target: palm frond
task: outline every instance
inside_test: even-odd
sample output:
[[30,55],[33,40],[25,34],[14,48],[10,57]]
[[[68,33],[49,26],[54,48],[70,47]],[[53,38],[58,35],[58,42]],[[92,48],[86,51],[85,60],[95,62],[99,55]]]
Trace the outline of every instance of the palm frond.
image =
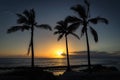
[[90,0],[88,3],[88,0],[84,0],[84,4],[85,3],[87,7],[87,12],[86,10],[87,14],[87,17],[90,17]]
[[107,24],[108,24],[108,20],[105,18],[98,17],[90,19],[88,21],[94,24],[96,24],[100,22]]
[[30,16],[32,24],[33,23],[35,23],[35,13],[34,9],[31,9],[30,12]]
[[52,28],[48,25],[46,24],[42,24],[40,25],[36,25],[37,28],[46,29],[50,30],[51,32]]
[[31,9],[30,11],[33,18],[34,20],[35,18],[35,13],[34,9]]
[[83,7],[83,6],[79,4],[73,7],[71,7],[71,9],[78,13],[81,18],[84,19],[87,17],[85,7]]
[[28,19],[29,21],[30,16],[30,12],[28,10],[24,10],[23,13]]
[[64,33],[63,31],[59,30],[60,31],[56,31],[55,30],[54,35]]
[[88,8],[90,6],[90,2],[89,4],[88,0],[84,0],[84,1]]
[[17,14],[19,13],[15,14],[18,16],[17,23],[19,24],[26,23],[27,25],[28,21],[27,18],[21,14]]
[[72,32],[73,33],[69,33],[71,34],[77,38],[78,39],[80,39],[78,35]]
[[64,25],[64,21],[62,20],[60,21],[58,21],[57,24],[62,25]]
[[27,24],[35,24],[35,13],[34,9],[30,9],[28,12],[28,10],[24,10],[24,12],[23,13],[28,21]]
[[22,17],[23,18],[27,18],[23,15],[18,13],[15,14],[20,18]]
[[59,42],[60,38],[61,40],[64,35],[63,33],[59,35],[58,40]]
[[7,32],[8,33],[10,33],[15,32],[19,30],[24,31],[25,30],[29,30],[30,27],[26,25],[22,25],[24,26],[14,26],[8,29]]
[[66,32],[66,28],[64,26],[58,25],[57,26],[56,25],[54,29],[58,30],[59,32],[64,33]]
[[57,24],[62,26],[66,28],[67,26],[67,22],[62,20],[58,22],[57,23]]
[[95,42],[98,42],[98,35],[96,31],[91,27],[90,28],[91,32],[94,38]]
[[10,33],[15,32],[21,29],[21,26],[14,26],[10,28],[7,30],[7,33]]
[[79,21],[78,23],[74,23],[69,26],[68,28],[68,32],[74,32],[77,28],[78,30],[78,28],[80,24]]
[[81,33],[81,37],[82,37],[87,29],[87,27],[83,27],[81,31],[83,31]]
[[25,25],[21,26],[22,30],[28,30],[32,27],[24,24]]
[[54,35],[59,34],[61,33],[59,31],[55,31],[54,34]]
[[66,20],[65,21],[69,23],[80,22],[81,24],[82,20],[74,16],[70,16],[66,17]]
[[28,30],[31,28],[30,26],[26,25],[22,25],[21,27],[21,31]]
[[30,53],[30,49],[32,45],[31,43],[33,42],[30,41],[27,54],[28,56]]
[[56,25],[54,28],[54,29],[61,30],[62,28],[62,26],[60,25]]

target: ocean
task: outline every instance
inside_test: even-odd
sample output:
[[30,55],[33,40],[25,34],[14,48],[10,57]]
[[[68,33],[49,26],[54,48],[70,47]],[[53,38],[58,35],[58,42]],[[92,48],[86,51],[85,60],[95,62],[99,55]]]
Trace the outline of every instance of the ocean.
[[[21,67],[21,66],[23,67],[27,66],[31,66],[31,59],[29,58],[0,58],[0,67]],[[35,58],[35,66],[41,67],[45,67],[60,66],[66,66],[67,64],[66,58]],[[120,70],[120,58],[91,58],[91,64],[101,64],[107,66],[114,66]],[[71,58],[70,61],[70,65],[87,65],[87,58]],[[51,70],[51,73],[52,71],[54,75],[59,75],[63,74],[65,70]],[[0,70],[0,73],[8,72],[12,70]],[[81,69],[81,67],[75,70],[80,70],[85,68],[82,67]]]
[[[31,59],[29,58],[0,58],[0,67],[13,67],[26,66],[30,66],[31,64]],[[66,58],[35,58],[35,65],[41,67],[57,66],[66,66],[67,62],[66,64]],[[91,58],[91,64],[100,64],[110,66],[114,66],[118,68],[119,70],[120,68],[120,59],[118,58]],[[70,65],[86,65],[87,63],[87,58],[71,58],[70,61]]]

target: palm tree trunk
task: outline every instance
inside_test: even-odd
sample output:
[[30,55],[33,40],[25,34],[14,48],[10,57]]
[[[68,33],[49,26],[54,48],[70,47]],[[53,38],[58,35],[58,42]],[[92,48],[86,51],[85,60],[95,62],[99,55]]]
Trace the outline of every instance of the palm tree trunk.
[[69,55],[68,48],[68,43],[67,36],[65,36],[66,44],[66,48],[67,60],[67,71],[71,71],[69,59]]
[[90,52],[89,43],[87,30],[85,31],[86,37],[87,48],[88,58],[88,67],[90,73],[91,71],[91,65],[90,56]]
[[31,53],[32,51],[31,58],[31,67],[34,68],[34,46],[33,41],[34,43],[33,39],[34,33],[34,29],[32,25],[31,32]]

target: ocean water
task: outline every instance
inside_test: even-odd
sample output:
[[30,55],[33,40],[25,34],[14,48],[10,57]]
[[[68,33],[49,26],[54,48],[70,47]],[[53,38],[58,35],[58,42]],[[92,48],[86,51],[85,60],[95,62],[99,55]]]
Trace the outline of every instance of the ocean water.
[[[0,67],[12,67],[27,66],[31,66],[31,59],[29,58],[0,58]],[[39,58],[36,58],[35,61],[35,65],[41,67],[56,66],[66,66],[67,63],[66,58],[57,58],[59,59],[55,58],[51,59],[43,58],[45,59],[41,58],[43,59]],[[120,70],[120,58],[91,58],[91,64],[100,64],[108,66],[114,66]],[[74,58],[70,59],[70,65],[86,65],[87,63],[87,58]],[[63,74],[65,70],[51,70],[51,73],[52,71],[54,75],[61,75]],[[0,73],[5,73],[10,71],[12,70],[0,70]],[[81,67],[77,69],[75,70],[85,69],[82,67],[81,69]]]
[[[0,67],[10,67],[25,66],[30,66],[31,64],[31,59],[29,58],[0,58]],[[41,67],[56,66],[66,66],[67,62],[66,64],[66,58],[57,58],[59,59],[55,58],[50,59],[46,58],[36,58],[35,61],[35,65]],[[118,67],[116,68],[120,69],[120,59],[118,58],[91,58],[91,64],[100,64],[105,65]],[[70,64],[73,65],[83,65],[87,64],[87,58],[73,58],[71,59],[70,60]]]

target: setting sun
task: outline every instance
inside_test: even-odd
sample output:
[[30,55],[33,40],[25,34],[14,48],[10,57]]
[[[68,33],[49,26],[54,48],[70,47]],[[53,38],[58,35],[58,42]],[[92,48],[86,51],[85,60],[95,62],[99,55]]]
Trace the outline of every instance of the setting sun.
[[62,58],[65,56],[61,55],[65,52],[62,50],[57,50],[56,53],[57,56],[55,57]]
[[58,51],[57,54],[61,56],[64,52],[62,51]]

